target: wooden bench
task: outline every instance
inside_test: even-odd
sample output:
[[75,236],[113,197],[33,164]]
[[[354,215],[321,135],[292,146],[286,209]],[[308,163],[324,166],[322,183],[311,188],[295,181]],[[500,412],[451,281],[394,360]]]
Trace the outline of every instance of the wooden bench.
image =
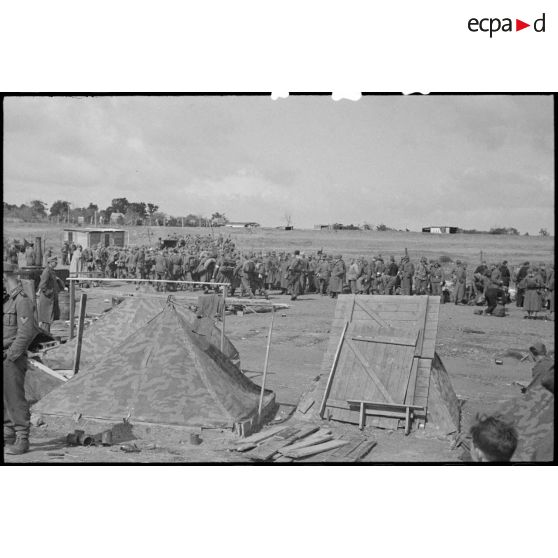
[[427,409],[424,406],[378,402],[358,400],[347,400],[347,404],[351,407],[357,406],[360,408],[359,427],[362,430],[365,426],[366,415],[377,416],[381,416],[405,420],[405,435],[410,434],[411,425],[414,418],[415,412],[419,411],[425,414]]

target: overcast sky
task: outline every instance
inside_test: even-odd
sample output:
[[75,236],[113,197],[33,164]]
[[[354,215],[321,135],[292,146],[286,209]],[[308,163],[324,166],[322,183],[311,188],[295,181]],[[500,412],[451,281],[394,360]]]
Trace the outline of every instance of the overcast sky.
[[294,227],[306,228],[318,223],[370,223],[417,230],[426,225],[452,225],[464,228],[488,229],[493,226],[515,226],[522,232],[537,233],[541,227],[554,229],[554,154],[552,97],[545,96],[362,97],[358,102],[334,101],[326,97],[292,97],[275,101],[265,97],[222,97],[8,98],[4,102],[4,201],[21,204],[37,198],[50,204],[60,198],[81,206],[94,202],[104,209],[115,196],[158,204],[161,210],[171,215],[226,213],[230,220],[256,221],[265,226],[284,225],[284,214],[292,214]]

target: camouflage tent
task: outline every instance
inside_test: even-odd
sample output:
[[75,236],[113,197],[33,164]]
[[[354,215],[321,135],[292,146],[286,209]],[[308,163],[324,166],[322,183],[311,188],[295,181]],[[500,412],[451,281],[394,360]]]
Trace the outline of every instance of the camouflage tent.
[[[218,427],[233,427],[247,421],[253,421],[258,411],[260,388],[253,383],[204,336],[193,333],[191,325],[170,301],[162,312],[112,350],[87,372],[81,373],[47,395],[35,406],[34,411],[46,415],[69,416],[80,413],[83,418],[121,421],[127,417],[130,421],[168,425]],[[264,415],[269,415],[275,408],[275,395],[268,390],[264,397]]]
[[512,400],[506,403],[500,408],[498,415],[515,427],[518,433],[518,445],[511,461],[540,461],[552,459],[553,447],[549,448],[549,443],[552,443],[554,435],[554,395],[542,386],[542,384],[528,390],[524,396]]
[[[165,299],[158,298],[128,297],[115,308],[104,314],[84,332],[80,360],[80,367],[82,371],[87,370],[131,334],[141,328],[162,311],[166,303]],[[48,351],[42,359],[44,363],[52,369],[72,369],[77,340],[74,338],[66,343]],[[220,346],[220,331],[212,322],[199,324],[196,315],[187,308],[176,305],[176,308],[190,324],[191,328],[208,337],[211,343]],[[238,351],[230,341],[225,336],[224,354],[233,361],[238,359]]]

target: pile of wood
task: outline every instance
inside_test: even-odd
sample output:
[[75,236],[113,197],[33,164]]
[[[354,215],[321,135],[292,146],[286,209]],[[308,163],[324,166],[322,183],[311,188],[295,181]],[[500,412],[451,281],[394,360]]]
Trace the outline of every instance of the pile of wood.
[[358,462],[368,454],[377,442],[363,438],[348,440],[334,437],[331,430],[317,426],[299,425],[278,425],[244,439],[235,447],[233,451],[242,452],[252,461],[285,463],[319,457],[322,462]]

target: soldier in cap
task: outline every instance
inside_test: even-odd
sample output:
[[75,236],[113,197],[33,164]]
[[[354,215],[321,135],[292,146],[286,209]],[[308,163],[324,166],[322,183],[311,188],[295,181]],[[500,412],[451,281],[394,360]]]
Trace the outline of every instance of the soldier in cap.
[[331,266],[325,255],[322,255],[317,267],[316,271],[316,275],[318,282],[318,291],[323,297],[327,294],[331,272]]
[[388,279],[384,290],[386,295],[395,295],[397,286],[398,274],[398,267],[396,263],[393,255],[391,255],[389,263],[386,268]]
[[425,257],[421,257],[420,261],[417,266],[415,274],[415,294],[420,295],[427,294],[428,276],[427,261]]
[[35,319],[33,302],[25,293],[17,275],[17,265],[5,261],[2,266],[5,293],[3,309],[3,372],[4,422],[4,451],[8,454],[21,454],[27,452],[29,448],[29,440],[30,418],[29,405],[25,397],[24,383],[27,366],[26,351],[39,332]]
[[530,263],[527,261],[521,266],[514,278],[514,283],[515,281],[517,291],[516,294],[516,307],[523,307],[524,300],[525,294],[525,289],[519,285],[527,276],[530,267]]
[[444,282],[444,274],[443,270],[440,265],[439,262],[435,262],[430,269],[430,280],[432,295],[435,296],[442,296],[442,285]]
[[64,282],[58,277],[54,271],[58,263],[56,256],[51,256],[48,260],[47,265],[42,272],[38,289],[39,290],[38,315],[39,327],[50,333],[51,324],[56,320],[60,319],[60,313],[58,297],[59,292],[65,289]]
[[415,270],[414,271],[414,266],[407,256],[404,256],[401,261],[400,269],[401,283],[401,295],[412,295],[413,278]]
[[342,293],[345,281],[346,267],[341,255],[339,254],[335,256],[334,261],[331,272],[330,281],[330,296],[333,298],[337,298],[338,294]]
[[455,271],[454,303],[457,305],[462,304],[465,297],[466,279],[466,266],[459,259],[456,262],[457,267]]
[[299,250],[295,250],[293,259],[290,262],[287,269],[288,281],[288,286],[291,296],[291,300],[295,301],[300,294],[302,285],[301,278],[306,266],[301,257]]

